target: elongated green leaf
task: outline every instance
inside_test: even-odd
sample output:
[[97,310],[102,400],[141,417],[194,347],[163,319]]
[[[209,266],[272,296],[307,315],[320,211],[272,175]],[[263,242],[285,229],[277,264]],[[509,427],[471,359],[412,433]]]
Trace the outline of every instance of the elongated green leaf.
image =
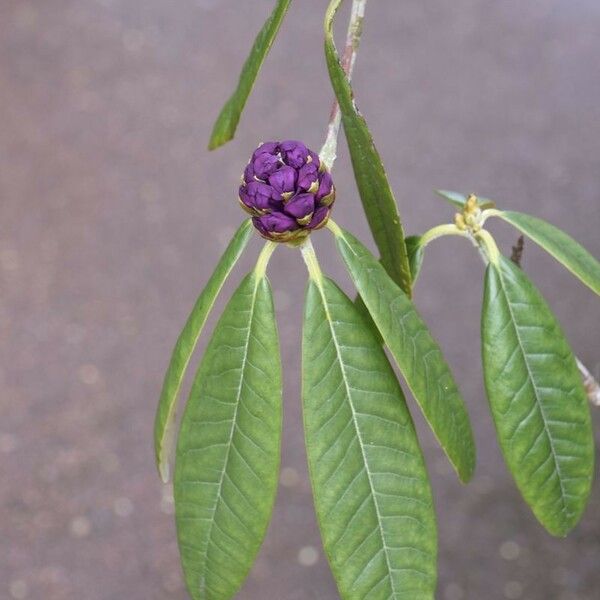
[[224,106],[213,128],[209,145],[209,150],[215,149],[231,140],[234,136],[243,110],[264,61],[277,35],[281,25],[291,3],[291,0],[277,0],[274,10],[263,26],[255,40],[249,55],[243,66],[236,89]]
[[219,292],[247,244],[252,234],[251,220],[247,220],[238,229],[218,263],[216,268],[197,300],[175,345],[165,377],[155,419],[154,434],[156,463],[161,477],[165,483],[169,481],[169,462],[172,449],[177,400],[185,372],[200,335]]
[[[468,195],[447,190],[435,190],[436,194],[448,201],[451,204],[462,210],[468,198]],[[477,196],[477,203],[480,209],[495,208],[495,203],[491,200]]]
[[542,296],[521,270],[509,260],[501,256],[497,265],[489,264],[486,274],[482,321],[482,352],[486,389],[500,442],[507,463],[524,498],[538,519],[552,535],[564,535],[577,523],[586,504],[590,490],[594,461],[592,432],[586,395],[570,348],[558,323]]
[[341,65],[334,42],[332,29],[335,15],[343,0],[331,0],[326,17],[326,30],[325,53],[331,82],[339,104],[357,185],[368,222],[380,253],[383,266],[395,282],[409,295],[411,294],[411,277],[403,230],[395,199],[386,175],[383,164],[364,119],[354,104],[352,89]]
[[343,600],[390,599],[433,600],[436,577],[436,527],[430,487],[415,431],[400,387],[382,348],[351,302],[332,281],[323,278],[310,282],[307,292],[303,337],[303,398],[306,444],[316,509],[324,546]]
[[495,215],[500,217],[514,226],[549,253],[596,293],[600,295],[600,264],[584,247],[563,231],[541,219],[515,211],[496,211]]
[[372,254],[352,235],[338,228],[333,228],[338,248],[353,280],[374,322],[391,352],[425,417],[462,481],[467,481],[471,478],[475,464],[475,447],[469,418],[456,383],[439,347],[411,301],[389,277]]
[[179,545],[187,588],[194,600],[230,599],[244,580],[259,549],[267,528],[275,498],[278,476],[281,430],[281,369],[277,334],[270,285],[265,277],[251,273],[243,281],[229,302],[216,327],[197,373],[183,418],[178,441],[175,469],[174,494]]

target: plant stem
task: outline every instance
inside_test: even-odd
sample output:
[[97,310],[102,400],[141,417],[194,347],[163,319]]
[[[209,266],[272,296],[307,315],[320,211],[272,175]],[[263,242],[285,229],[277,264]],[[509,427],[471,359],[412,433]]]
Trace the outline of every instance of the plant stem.
[[500,253],[493,237],[487,230],[481,229],[474,234],[474,238],[479,242],[479,246],[483,251],[484,261],[489,262],[497,266],[499,262]]
[[432,241],[440,237],[450,235],[457,235],[465,237],[469,237],[467,233],[461,230],[454,224],[441,224],[430,229],[422,235],[419,244],[423,248]]
[[576,362],[579,370],[582,376],[584,386],[590,402],[595,406],[600,407],[600,386],[596,380],[580,359],[576,357]]
[[[362,24],[365,12],[367,0],[353,0],[344,53],[340,61],[349,81],[351,80],[354,68],[362,34]],[[341,122],[341,114],[338,102],[334,101],[330,115],[326,138],[320,152],[321,159],[330,171],[333,167],[337,155],[337,146],[339,133]]]
[[338,237],[342,237],[343,233],[340,227],[330,218],[327,223],[326,226],[333,234],[334,236]]
[[307,238],[300,248],[302,253],[303,258],[308,270],[310,278],[315,282],[318,283],[322,280],[322,274],[315,251],[310,238]]
[[254,271],[257,279],[261,279],[265,276],[267,267],[272,254],[277,247],[277,242],[267,241],[263,247],[258,258]]

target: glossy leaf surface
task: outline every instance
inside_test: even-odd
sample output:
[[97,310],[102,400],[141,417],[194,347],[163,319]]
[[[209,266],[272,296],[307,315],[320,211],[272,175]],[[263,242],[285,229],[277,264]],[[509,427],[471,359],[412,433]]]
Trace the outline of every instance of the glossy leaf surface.
[[596,293],[600,295],[600,264],[585,248],[566,233],[542,219],[514,211],[498,211],[497,215],[517,228],[524,234],[538,244],[569,270]]
[[189,592],[194,600],[223,600],[233,596],[244,580],[264,538],[274,503],[277,486],[281,435],[281,367],[271,291],[267,279],[252,273],[246,277],[231,299],[216,327],[196,375],[179,433],[175,470],[174,493],[178,539],[185,578]]
[[564,535],[578,522],[589,496],[594,463],[593,442],[587,398],[570,348],[559,325],[543,297],[520,269],[506,258],[500,257],[498,265],[489,264],[486,274],[482,321],[482,349],[485,385],[500,442],[507,463],[524,498],[545,528],[554,535]]
[[251,92],[261,67],[276,37],[292,0],[277,0],[275,8],[256,38],[249,55],[242,69],[236,89],[223,107],[213,128],[209,145],[210,150],[215,149],[231,140],[234,136],[244,107]]
[[408,599],[433,600],[436,580],[436,529],[431,493],[423,459],[401,389],[382,348],[354,305],[332,281],[323,278],[309,283],[307,292],[303,336],[303,403],[307,451],[317,514],[324,546],[341,596],[345,600]]
[[171,457],[177,401],[183,379],[192,354],[211,310],[218,295],[229,274],[247,245],[253,230],[251,221],[247,220],[240,226],[223,254],[205,287],[199,296],[175,345],[165,377],[155,419],[154,432],[155,456],[160,475],[164,482],[169,481],[169,461]]
[[354,102],[352,89],[340,63],[338,54],[334,44],[332,29],[335,15],[341,4],[341,0],[333,0],[329,5],[326,18],[326,31],[325,54],[331,82],[339,104],[357,185],[368,222],[380,254],[383,266],[395,282],[410,296],[411,290],[411,277],[403,230],[395,199],[386,175],[384,167],[365,120],[358,110]]
[[429,424],[462,481],[469,481],[475,466],[475,447],[469,418],[457,385],[439,347],[410,299],[388,276],[373,255],[353,236],[346,231],[334,229],[337,245],[355,285],[376,325]]

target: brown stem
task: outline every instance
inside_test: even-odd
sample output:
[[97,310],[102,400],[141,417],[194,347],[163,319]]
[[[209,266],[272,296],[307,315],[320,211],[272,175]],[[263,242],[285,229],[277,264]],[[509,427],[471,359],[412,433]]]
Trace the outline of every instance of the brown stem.
[[512,247],[511,261],[521,268],[522,257],[524,249],[524,237],[522,234],[518,239],[516,245]]
[[[353,0],[345,47],[341,60],[342,67],[349,81],[351,80],[354,68],[362,34],[362,26],[367,0]],[[330,114],[329,122],[326,139],[321,150],[320,155],[322,159],[330,170],[335,162],[337,151],[337,143],[341,122],[341,116],[338,102],[334,101]]]

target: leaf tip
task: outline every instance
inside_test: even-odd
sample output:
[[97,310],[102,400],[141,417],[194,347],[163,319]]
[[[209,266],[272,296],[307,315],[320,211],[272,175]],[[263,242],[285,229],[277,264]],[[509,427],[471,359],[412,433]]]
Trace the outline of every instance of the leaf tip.
[[547,532],[551,535],[556,538],[566,538],[569,533],[575,525],[575,523],[563,524],[558,525],[541,522],[542,525]]
[[223,132],[215,132],[211,136],[208,145],[208,150],[211,151],[215,150],[222,146],[232,139],[233,135],[223,135]]
[[533,511],[540,523],[549,534],[557,538],[566,538],[579,523],[582,517],[589,498],[589,490],[579,509],[568,515],[561,514],[562,518],[550,520],[541,516]]
[[470,483],[475,473],[475,466],[473,463],[466,465],[464,465],[461,467],[455,467],[457,475],[458,473],[458,478],[463,485],[466,485]]
[[226,103],[221,110],[213,126],[208,146],[209,151],[217,149],[233,139],[236,131],[239,120],[239,118],[232,118],[230,109],[231,99],[226,102]]
[[475,469],[473,464],[468,467],[468,468],[460,470],[458,473],[460,482],[466,485],[470,483],[473,477]]
[[470,439],[471,438],[470,448],[466,452],[466,454],[462,454],[460,457],[448,455],[452,466],[456,472],[461,483],[467,485],[472,479],[475,473],[476,463],[475,444],[471,433]]

